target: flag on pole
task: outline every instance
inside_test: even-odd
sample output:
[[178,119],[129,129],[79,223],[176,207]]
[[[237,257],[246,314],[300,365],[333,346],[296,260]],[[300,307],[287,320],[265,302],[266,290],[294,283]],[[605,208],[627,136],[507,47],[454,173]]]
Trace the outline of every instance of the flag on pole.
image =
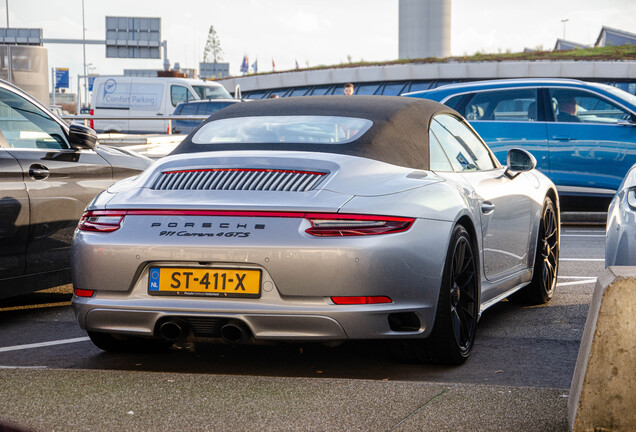
[[257,59],[252,63],[252,67],[253,73],[257,73],[258,70]]
[[247,73],[249,69],[249,65],[248,58],[245,54],[240,68],[240,72],[245,73]]
[[275,71],[275,63],[273,57],[272,60],[272,70]]
[[295,67],[297,70],[300,69],[299,64],[297,60],[295,60]]

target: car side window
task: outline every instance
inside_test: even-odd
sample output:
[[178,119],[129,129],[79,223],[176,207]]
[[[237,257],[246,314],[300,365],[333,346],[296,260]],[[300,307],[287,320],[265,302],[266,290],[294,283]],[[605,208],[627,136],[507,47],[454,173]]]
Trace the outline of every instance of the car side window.
[[462,145],[453,135],[453,134],[440,123],[434,119],[431,123],[431,130],[439,142],[442,148],[447,155],[454,171],[460,172],[465,171],[470,171],[479,170],[475,156],[466,145]]
[[[452,162],[455,155],[463,155],[458,161],[463,167],[462,171],[468,169],[481,170],[495,169],[495,164],[487,147],[481,140],[472,130],[456,117],[446,114],[436,115],[432,122],[440,125],[442,130],[440,130],[433,129],[436,135]],[[450,152],[446,142],[450,145],[455,145],[455,149]],[[438,130],[441,133],[445,132],[443,138],[438,134]],[[458,152],[461,148],[463,151]],[[466,155],[470,156],[469,160]],[[465,161],[462,164],[461,160]]]
[[429,135],[430,161],[429,159],[430,170],[433,171],[450,172],[454,171],[452,166],[434,133],[431,131]]
[[173,106],[175,106],[182,102],[186,102],[187,101],[196,99],[187,87],[182,86],[178,85],[171,85],[171,102]]
[[554,121],[561,122],[614,124],[621,120],[630,120],[631,114],[627,111],[606,99],[598,95],[585,91],[569,89],[558,89],[550,88],[549,92],[552,105],[553,117]]
[[537,120],[537,89],[517,89],[515,90],[486,91],[473,94],[460,112],[468,121],[479,120],[528,122]]
[[25,99],[8,90],[0,88],[0,147],[13,148],[65,149],[70,149],[64,129],[44,111]]

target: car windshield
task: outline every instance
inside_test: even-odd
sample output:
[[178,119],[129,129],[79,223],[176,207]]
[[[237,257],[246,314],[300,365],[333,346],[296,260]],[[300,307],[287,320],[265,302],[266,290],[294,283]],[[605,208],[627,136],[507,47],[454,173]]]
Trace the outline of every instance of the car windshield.
[[193,85],[192,87],[200,98],[201,99],[231,99],[231,95],[230,95],[225,88],[217,86]]
[[623,90],[613,86],[605,86],[604,84],[603,88],[612,93],[616,96],[626,101],[636,107],[636,96],[629,93]]
[[371,127],[372,121],[366,119],[332,116],[260,116],[256,117],[244,117],[220,119],[203,125],[192,138],[192,142],[196,144],[231,143],[283,143],[287,142],[321,144],[341,144],[350,142],[358,138]]

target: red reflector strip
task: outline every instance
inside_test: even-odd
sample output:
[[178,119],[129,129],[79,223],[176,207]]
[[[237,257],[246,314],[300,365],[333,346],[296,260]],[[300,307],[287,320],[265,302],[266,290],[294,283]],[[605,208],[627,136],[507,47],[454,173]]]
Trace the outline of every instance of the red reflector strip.
[[392,301],[389,297],[383,296],[338,296],[336,297],[331,297],[333,302],[338,305],[344,305],[367,304],[373,304],[392,303]]
[[94,291],[92,290],[78,289],[74,289],[74,292],[75,296],[80,297],[90,297],[93,295]]

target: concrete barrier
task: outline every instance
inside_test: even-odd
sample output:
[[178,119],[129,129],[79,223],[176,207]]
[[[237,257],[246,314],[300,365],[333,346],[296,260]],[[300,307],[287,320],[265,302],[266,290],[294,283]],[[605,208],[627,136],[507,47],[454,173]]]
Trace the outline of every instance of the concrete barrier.
[[590,306],[571,386],[568,407],[568,420],[571,432],[594,431],[636,431],[636,267],[609,267],[598,279]]

